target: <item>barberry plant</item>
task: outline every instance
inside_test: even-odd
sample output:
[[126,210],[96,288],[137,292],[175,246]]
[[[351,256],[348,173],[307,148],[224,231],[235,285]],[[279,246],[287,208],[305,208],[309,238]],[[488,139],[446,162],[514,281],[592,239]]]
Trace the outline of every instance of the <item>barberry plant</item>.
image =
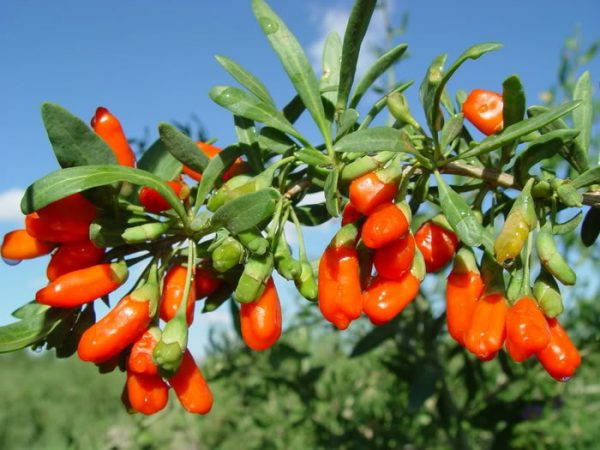
[[[266,86],[247,69],[223,56],[216,59],[241,86],[217,85],[209,93],[214,102],[233,113],[237,140],[222,150],[206,142],[196,142],[171,124],[158,125],[159,139],[136,161],[117,117],[101,106],[92,120],[92,128],[60,106],[46,102],[41,112],[60,169],[30,184],[21,203],[26,228],[6,234],[1,255],[10,261],[53,254],[48,271],[51,282],[37,292],[36,299],[13,312],[18,321],[0,328],[0,352],[8,352],[28,347],[55,348],[58,356],[78,355],[105,370],[127,370],[123,400],[130,410],[150,415],[165,407],[170,386],[187,412],[206,414],[214,403],[212,394],[188,348],[188,328],[228,301],[239,304],[242,339],[258,352],[275,344],[281,333],[282,312],[273,278],[274,273],[294,282],[301,297],[317,305],[325,319],[343,331],[364,313],[376,327],[392,321],[416,298],[426,273],[440,271],[454,262],[446,293],[450,336],[481,360],[492,360],[504,347],[516,362],[535,355],[552,377],[564,382],[574,375],[582,359],[557,318],[563,309],[558,284],[575,285],[576,278],[556,243],[575,232],[588,206],[582,241],[593,246],[600,229],[600,167],[589,161],[593,109],[591,76],[586,72],[576,82],[571,100],[555,107],[528,105],[519,76],[510,75],[492,96],[473,85],[470,92],[448,93],[447,82],[464,63],[501,48],[496,42],[473,45],[446,68],[446,54],[438,55],[427,70],[418,90],[426,122],[420,124],[411,113],[404,93],[413,82],[394,85],[370,106],[366,93],[383,74],[402,58],[408,45],[401,44],[382,54],[356,82],[359,51],[377,0],[359,0],[354,4],[343,39],[331,32],[324,45],[322,74],[318,78],[294,35],[264,0],[252,0],[252,10],[297,93],[284,107],[276,105]],[[343,214],[344,224],[314,262],[307,258],[302,227],[318,226]],[[130,266],[141,266],[128,291],[106,316],[96,322],[94,302],[100,299],[110,304],[109,294],[126,283]],[[283,227],[288,221],[295,226],[300,251],[294,257]],[[316,142],[295,124],[305,114],[320,136]],[[394,119],[390,125],[377,125],[378,114],[387,109]],[[303,204],[306,195],[323,192],[322,203]],[[418,214],[428,216],[420,228],[412,218]],[[486,135],[477,139],[469,122]],[[69,263],[51,263],[69,254]]]

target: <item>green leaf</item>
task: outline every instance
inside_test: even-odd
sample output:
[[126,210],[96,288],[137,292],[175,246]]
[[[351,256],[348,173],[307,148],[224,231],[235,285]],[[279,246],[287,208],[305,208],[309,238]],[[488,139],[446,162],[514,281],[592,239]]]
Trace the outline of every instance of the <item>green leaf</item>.
[[435,175],[438,186],[439,194],[439,201],[441,209],[461,241],[466,245],[473,247],[477,247],[483,243],[484,230],[474,214],[472,209],[461,196],[452,189],[443,179],[440,174],[436,170]]
[[299,221],[302,225],[309,226],[316,226],[326,222],[331,218],[328,212],[327,207],[325,203],[318,204],[314,204],[298,206],[295,207],[295,211]]
[[358,82],[349,104],[349,108],[355,108],[363,96],[377,79],[403,56],[408,46],[407,44],[400,44],[379,57]]
[[[428,69],[426,75],[421,84],[419,91],[420,97],[424,110],[427,122],[430,129],[434,135],[442,128],[442,124],[433,122],[434,117],[441,117],[441,113],[439,105],[439,99],[436,103],[436,89],[440,84],[443,78],[444,66],[447,58],[447,54],[441,54],[434,59]],[[434,109],[437,111],[434,113]]]
[[583,220],[583,212],[580,210],[576,215],[562,223],[557,223],[553,224],[552,230],[552,234],[561,235],[565,234],[572,233]]
[[359,340],[352,350],[350,357],[357,357],[374,350],[387,340],[393,338],[398,331],[397,321],[396,319],[383,325],[374,328]]
[[238,142],[242,145],[242,149],[252,169],[256,173],[260,173],[264,168],[261,157],[257,134],[255,124],[253,121],[239,116],[234,116],[234,120],[236,132],[238,138]]
[[443,152],[445,148],[453,142],[455,138],[459,136],[459,135],[463,129],[464,115],[460,113],[450,117],[450,118],[444,125],[441,135],[440,143],[440,147]]
[[246,194],[228,202],[216,211],[211,220],[211,225],[222,226],[228,229],[231,233],[236,234],[249,229],[272,217],[275,211],[277,203],[281,197],[280,193],[276,190],[272,188],[269,188]]
[[418,153],[412,144],[408,135],[405,131],[387,127],[373,127],[354,132],[340,139],[334,146],[335,152],[357,152],[366,153],[386,151],[401,152],[409,153],[414,155]]
[[225,171],[241,154],[241,149],[236,146],[229,146],[213,157],[204,172],[197,191],[195,203],[196,207],[204,203],[206,197],[215,185],[217,181]]
[[504,80],[503,85],[503,114],[504,128],[521,121],[524,118],[526,109],[526,100],[525,95],[521,81],[517,75],[513,75]]
[[0,327],[0,353],[10,352],[22,349],[38,342],[47,336],[60,324],[62,319],[72,313],[72,309],[49,308],[46,311],[28,316],[22,320]]
[[304,163],[314,166],[323,165],[327,166],[332,164],[332,162],[326,155],[319,151],[311,147],[305,147],[295,152],[294,156]]
[[49,306],[40,304],[35,300],[33,300],[19,307],[10,314],[17,319],[24,319],[34,315],[42,313],[46,311],[50,308]]
[[342,51],[341,65],[336,107],[336,112],[340,112],[346,109],[348,99],[355,75],[360,48],[376,5],[377,0],[363,0],[355,2],[348,21],[344,35]]
[[260,122],[291,135],[304,142],[306,141],[283,115],[283,114],[268,104],[253,96],[237,88],[228,86],[216,86],[210,90],[209,95],[213,101],[232,112],[236,115]]
[[[580,173],[584,172],[588,166],[587,153],[580,146],[577,140],[574,140],[567,146],[560,149],[561,156],[566,159],[575,170]],[[539,131],[543,134],[559,129],[571,129],[563,119],[559,118],[539,129]],[[549,108],[542,106],[530,106],[527,111],[530,117],[535,117],[550,110]]]
[[469,59],[475,60],[484,54],[499,49],[503,45],[496,43],[482,43],[471,47],[464,52],[459,57],[451,66],[445,74],[442,70],[446,59],[446,55],[442,55],[437,58],[432,65],[425,80],[425,91],[421,95],[424,102],[426,117],[431,130],[434,133],[441,128],[441,111],[439,107],[440,100],[443,94],[445,86],[451,77],[461,65]]
[[410,81],[399,85],[386,94],[376,101],[367,114],[364,119],[359,128],[360,129],[364,129],[368,127],[372,121],[387,104],[387,100],[388,96],[396,92],[403,92],[411,86],[415,81]]
[[[503,127],[505,128],[513,124],[520,122],[525,117],[526,103],[526,98],[520,78],[514,74],[503,81]],[[504,146],[502,154],[502,161],[509,161],[512,153],[513,153],[516,146],[515,142]]]
[[340,116],[338,122],[338,126],[336,132],[336,140],[351,132],[357,121],[359,116],[359,112],[354,109],[349,108],[344,111]]
[[188,167],[198,172],[202,173],[206,168],[210,160],[198,147],[194,141],[178,129],[172,125],[167,123],[161,123],[158,127],[160,138],[163,142],[166,149],[170,153],[179,161]]
[[580,133],[576,130],[566,129],[564,130],[555,130],[542,135],[530,144],[517,158],[514,165],[514,174],[518,182],[522,185],[529,177],[529,169],[541,161],[555,156],[562,147],[572,141]]
[[339,174],[339,169],[335,166],[329,173],[325,181],[324,190],[326,202],[326,206],[327,210],[332,217],[338,217],[340,213],[340,197],[338,188]]
[[578,176],[573,180],[572,185],[577,189],[578,189],[594,184],[600,183],[600,166],[598,166],[587,170]]
[[224,56],[217,55],[215,57],[219,63],[230,75],[250,92],[264,102],[271,105],[274,108],[276,108],[275,104],[270,94],[267,89],[261,81],[234,61]]
[[171,188],[159,177],[143,170],[117,165],[90,165],[63,169],[53,172],[38,180],[27,188],[21,202],[21,209],[24,214],[28,214],[66,196],[93,188],[123,181],[142,186],[148,186],[158,191],[177,213],[184,223],[188,223],[187,213],[180,200]]
[[42,106],[42,118],[55,155],[61,167],[65,168],[70,167],[95,164],[116,164],[117,160],[112,151],[105,141],[92,130],[81,120],[59,105],[45,102]]
[[143,170],[150,172],[164,180],[170,181],[182,171],[182,163],[172,156],[168,151],[164,143],[161,139],[157,139],[143,154],[137,163],[137,168]]
[[317,125],[328,148],[331,144],[331,132],[330,125],[326,119],[318,82],[306,55],[295,37],[276,13],[262,0],[252,0],[253,11],[270,43],[277,54],[296,91]]
[[266,150],[281,154],[284,153],[296,145],[286,134],[272,127],[262,127],[259,133],[258,141],[261,147]]
[[567,114],[574,109],[578,107],[579,102],[569,102],[558,107],[505,128],[502,132],[488,137],[475,146],[463,153],[446,161],[449,162],[459,159],[466,159],[488,153],[519,138],[539,129],[551,123],[557,119]]
[[339,35],[335,32],[330,32],[327,36],[324,45],[322,62],[323,72],[320,82],[320,88],[322,93],[322,97],[327,118],[331,121],[333,117],[337,98],[337,91],[339,83],[340,73],[340,67],[342,51],[342,43]]
[[583,170],[587,170],[589,166],[587,156],[589,151],[592,127],[593,123],[594,108],[592,94],[592,85],[589,72],[585,71],[578,80],[575,86],[573,96],[573,100],[577,100],[581,101],[580,107],[573,111],[573,121],[575,128],[579,129],[580,133],[576,140],[579,149],[582,153],[583,158],[579,158],[584,162]]

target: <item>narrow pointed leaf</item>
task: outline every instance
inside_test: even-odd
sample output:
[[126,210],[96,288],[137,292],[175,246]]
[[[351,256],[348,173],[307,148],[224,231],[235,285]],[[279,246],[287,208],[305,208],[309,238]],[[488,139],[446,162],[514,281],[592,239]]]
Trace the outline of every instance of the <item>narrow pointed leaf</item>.
[[338,126],[336,132],[336,140],[352,131],[353,127],[355,126],[359,116],[359,112],[354,109],[350,108],[344,111],[340,116],[338,122]]
[[[584,172],[589,165],[587,156],[587,152],[583,151],[578,141],[574,140],[569,145],[562,148],[559,151],[562,157],[566,159],[575,170],[580,173]],[[563,129],[570,129],[570,126],[561,118],[559,118],[540,128],[539,131],[544,134],[554,130]],[[527,109],[528,116],[535,117],[543,113],[550,111],[552,109],[542,106],[532,106]]]
[[272,217],[277,204],[281,197],[280,193],[276,190],[272,188],[267,188],[256,192],[247,194],[230,201],[217,210],[210,220],[212,225],[226,227],[232,234],[237,234],[258,225],[264,221]]
[[[436,102],[436,90],[443,78],[444,70],[444,66],[447,58],[447,54],[441,54],[434,59],[428,69],[426,75],[421,83],[419,91],[420,97],[424,110],[428,126],[434,135],[442,128],[442,124],[439,122],[433,122],[434,118],[441,118],[441,113],[439,103],[439,98]],[[434,115],[434,109],[436,110]]]
[[[519,77],[514,74],[503,81],[503,127],[505,128],[513,124],[520,122],[524,118],[526,109],[526,100],[525,95],[521,81]],[[516,146],[515,142],[504,146],[502,153],[502,161],[508,161]]]
[[211,89],[209,93],[211,99],[236,115],[260,122],[284,132],[304,141],[306,141],[283,115],[283,114],[254,96],[234,87],[226,86],[216,86]]
[[583,211],[580,210],[576,215],[562,223],[557,223],[553,224],[552,229],[552,234],[559,235],[571,233],[575,231],[575,230],[582,221],[584,217],[583,215]]
[[63,318],[72,313],[72,309],[66,309],[50,308],[43,312],[36,314],[30,315],[22,320],[0,327],[0,353],[11,352],[25,348],[40,341],[49,335],[61,322]]
[[142,186],[148,186],[158,191],[180,217],[184,223],[188,222],[187,214],[180,200],[174,192],[162,179],[148,172],[138,169],[117,165],[88,165],[63,169],[53,172],[38,180],[27,188],[21,202],[21,209],[24,214],[28,214],[66,196],[93,188],[123,181]]
[[573,100],[577,100],[581,101],[580,107],[573,111],[573,121],[575,128],[579,129],[580,133],[576,140],[578,149],[582,154],[580,158],[586,164],[581,168],[586,171],[589,166],[587,158],[589,150],[593,120],[593,114],[592,85],[589,72],[585,71],[580,77],[576,83],[573,95]]
[[411,86],[415,81],[410,81],[399,85],[383,96],[376,101],[369,111],[360,125],[358,129],[363,129],[367,128],[375,117],[384,109],[387,104],[387,97],[392,94],[396,92],[403,92]]
[[334,146],[335,152],[359,152],[366,153],[386,151],[399,152],[404,152],[412,154],[418,153],[412,144],[408,135],[404,131],[386,127],[374,127],[366,129],[359,130],[348,135],[339,140]]
[[339,36],[336,32],[330,32],[327,36],[324,45],[322,63],[323,69],[323,73],[320,80],[320,86],[326,117],[330,123],[333,119],[337,97],[337,91],[339,83],[340,73],[340,67],[342,51],[342,42]]
[[56,157],[61,167],[65,168],[93,164],[116,164],[116,159],[112,151],[103,139],[94,132],[88,125],[61,106],[51,103],[43,103],[42,108],[42,118],[51,144]]
[[355,2],[348,21],[343,40],[341,66],[336,108],[336,113],[345,110],[355,75],[360,48],[376,5],[377,0],[362,0]]
[[456,137],[458,137],[463,129],[464,115],[461,113],[449,117],[451,118],[445,123],[441,133],[440,146],[443,152],[449,144],[450,145]]
[[579,102],[569,102],[558,107],[505,128],[502,132],[488,137],[472,148],[458,156],[450,159],[449,161],[460,159],[466,159],[488,153],[519,138],[539,129],[551,123],[557,119],[567,114],[574,109],[578,107]]
[[198,172],[203,172],[206,168],[210,160],[198,147],[196,143],[185,134],[172,125],[167,123],[161,123],[158,127],[160,138],[163,142],[166,149],[170,153],[179,161],[185,165]]
[[171,180],[181,172],[182,168],[182,163],[172,156],[167,149],[164,143],[161,139],[157,139],[143,154],[137,163],[137,168],[150,172],[163,179],[164,180]]
[[363,96],[377,79],[403,56],[408,46],[407,44],[400,44],[379,57],[362,77],[358,82],[349,104],[349,108],[355,108]]
[[514,165],[514,174],[518,182],[522,185],[529,177],[529,169],[541,161],[552,157],[558,154],[559,149],[571,142],[580,133],[576,130],[568,129],[562,130],[555,130],[542,135],[530,144],[517,158]]
[[275,104],[270,94],[264,84],[257,78],[236,62],[224,56],[218,55],[215,57],[219,63],[230,75],[250,92],[263,101],[275,108]]
[[434,172],[438,186],[440,206],[449,223],[457,234],[460,240],[466,245],[473,247],[477,247],[483,243],[484,230],[474,214],[472,209],[461,196],[457,193],[446,183],[438,172]]
[[253,11],[270,43],[277,54],[296,91],[317,125],[327,145],[331,145],[331,131],[330,126],[326,118],[319,88],[319,84],[311,66],[300,44],[281,19],[263,0],[252,0]]
[[234,120],[236,132],[238,138],[238,142],[243,145],[242,149],[253,171],[257,173],[261,172],[264,169],[261,157],[256,128],[253,121],[239,116],[234,116]]
[[325,181],[324,190],[326,202],[326,206],[327,210],[332,217],[338,217],[340,213],[340,197],[338,188],[339,172],[338,168],[334,168],[334,169],[330,171]]
[[498,43],[483,43],[472,46],[464,52],[459,57],[450,67],[447,72],[444,73],[442,78],[439,83],[434,83],[435,87],[435,91],[433,103],[430,113],[432,114],[431,119],[431,124],[435,124],[438,123],[438,115],[440,112],[438,105],[443,94],[445,86],[452,76],[464,62],[470,59],[475,60],[477,59],[486,53],[496,50],[502,47],[502,45]]
[[600,184],[600,166],[596,166],[596,167],[589,169],[578,176],[574,179],[572,183],[575,188],[578,189],[594,184]]
[[213,157],[204,172],[197,191],[196,196],[195,206],[198,207],[203,204],[207,196],[215,185],[217,181],[225,171],[241,154],[241,148],[234,146],[229,146]]

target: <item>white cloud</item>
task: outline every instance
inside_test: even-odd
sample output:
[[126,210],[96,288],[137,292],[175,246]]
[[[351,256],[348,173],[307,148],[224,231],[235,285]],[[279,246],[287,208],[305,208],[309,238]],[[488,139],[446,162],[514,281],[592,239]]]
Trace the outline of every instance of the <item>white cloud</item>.
[[[337,32],[342,40],[347,22],[350,14],[350,8],[331,6],[333,7],[324,7],[320,4],[314,4],[311,13],[311,19],[316,25],[318,31],[317,38],[308,46],[308,53],[313,66],[320,74],[323,47],[327,36],[329,32],[333,31]],[[383,44],[385,37],[384,16],[380,10],[376,9],[372,17],[368,30],[362,43],[360,56],[357,65],[357,73],[359,77],[375,60],[376,56],[371,50],[376,46],[380,46]]]
[[21,199],[24,193],[24,190],[19,188],[13,188],[0,193],[0,222],[14,222],[23,220],[23,215],[20,209],[20,205]]

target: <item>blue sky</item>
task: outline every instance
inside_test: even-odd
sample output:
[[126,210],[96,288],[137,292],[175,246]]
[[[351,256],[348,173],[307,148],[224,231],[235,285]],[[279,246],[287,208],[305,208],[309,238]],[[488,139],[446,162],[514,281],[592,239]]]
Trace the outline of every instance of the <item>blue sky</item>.
[[[0,4],[0,100],[0,129],[4,159],[0,172],[0,234],[23,225],[17,204],[20,193],[28,184],[57,167],[40,118],[39,108],[43,101],[57,102],[87,121],[99,105],[106,106],[118,116],[130,137],[142,137],[147,129],[152,138],[156,137],[156,125],[162,121],[189,121],[192,113],[200,117],[209,135],[225,146],[235,138],[229,113],[212,103],[206,92],[214,85],[234,83],[213,58],[219,53],[234,59],[263,80],[282,107],[292,95],[292,89],[254,18],[248,0],[209,1],[105,0],[101,3],[72,0],[2,0]],[[417,81],[407,96],[418,119],[422,117],[417,102],[417,87],[430,61],[439,53],[448,52],[450,61],[472,44],[489,41],[502,42],[504,49],[464,65],[449,86],[451,92],[479,87],[500,91],[503,78],[515,73],[521,76],[530,104],[538,101],[538,94],[555,81],[561,43],[581,25],[584,46],[599,37],[597,23],[600,18],[600,3],[596,0],[573,0],[569,2],[549,2],[540,0],[491,2],[464,0],[452,2],[407,0],[390,2],[396,24],[402,12],[410,14],[408,30],[399,40],[409,43],[410,58],[402,63],[397,72],[398,79]],[[341,33],[352,2],[347,0],[293,2],[281,0],[271,0],[270,4],[283,18],[305,47],[317,68],[320,45],[327,31],[335,29]],[[9,323],[12,309],[33,297],[36,290],[45,283],[46,259],[24,263],[16,267],[0,266],[0,282],[3,287],[3,299],[0,303],[0,324]],[[365,46],[381,43],[383,30],[381,17],[376,15]],[[589,66],[596,87],[600,78],[600,64],[597,60]],[[312,239],[311,254],[316,255],[323,249],[325,239]]]

